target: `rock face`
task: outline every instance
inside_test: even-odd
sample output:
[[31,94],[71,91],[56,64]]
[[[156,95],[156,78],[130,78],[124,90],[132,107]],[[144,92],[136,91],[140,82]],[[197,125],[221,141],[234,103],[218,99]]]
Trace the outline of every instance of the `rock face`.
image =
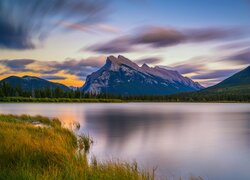
[[105,93],[109,94],[118,95],[163,95],[199,90],[203,88],[199,83],[193,82],[190,78],[184,77],[176,71],[168,70],[160,67],[156,67],[152,68],[144,64],[140,67],[135,63],[124,57],[119,55],[118,58],[111,56],[108,57],[104,66],[97,71],[88,76],[84,85],[81,89],[85,92],[95,94]]
[[6,83],[12,86],[13,87],[18,87],[18,86],[22,87],[22,89],[26,91],[30,91],[36,89],[41,89],[48,88],[52,89],[59,88],[65,91],[69,91],[70,90],[67,86],[57,83],[55,83],[48,81],[47,80],[32,76],[27,76],[19,77],[15,76],[11,76],[6,78],[1,81],[0,82],[1,83]]

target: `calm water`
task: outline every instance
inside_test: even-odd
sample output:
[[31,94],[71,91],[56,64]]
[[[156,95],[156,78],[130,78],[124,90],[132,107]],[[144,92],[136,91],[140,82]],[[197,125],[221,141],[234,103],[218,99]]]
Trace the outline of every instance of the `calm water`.
[[171,178],[181,176],[185,178],[191,175],[201,176],[206,179],[216,180],[217,179],[231,179],[250,180],[250,104],[210,104],[168,103],[135,103],[113,104],[18,104],[0,104],[0,113],[24,114],[36,115],[38,114],[51,117],[57,117],[61,119],[65,125],[69,125],[75,122],[80,122],[81,128],[78,133],[82,132],[89,133],[93,138],[95,142],[91,154],[96,156],[99,160],[112,159],[119,159],[131,162],[135,159],[143,168],[150,168],[157,167],[157,171],[158,177],[167,177]]

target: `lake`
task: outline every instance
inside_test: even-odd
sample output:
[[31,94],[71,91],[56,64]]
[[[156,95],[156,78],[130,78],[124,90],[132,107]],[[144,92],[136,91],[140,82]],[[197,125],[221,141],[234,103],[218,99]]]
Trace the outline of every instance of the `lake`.
[[81,128],[75,133],[87,133],[95,140],[90,155],[94,155],[100,160],[120,159],[130,162],[137,161],[141,167],[151,169],[157,167],[156,173],[158,178],[162,178],[166,177],[170,178],[181,177],[186,178],[191,175],[200,176],[206,179],[216,180],[235,179],[250,180],[250,104],[227,104],[205,103],[141,103],[77,104],[51,104],[42,103],[38,104],[30,103],[5,103],[0,105],[0,113],[9,114],[21,114],[40,115],[59,118],[65,126],[71,127],[74,122],[80,122]]

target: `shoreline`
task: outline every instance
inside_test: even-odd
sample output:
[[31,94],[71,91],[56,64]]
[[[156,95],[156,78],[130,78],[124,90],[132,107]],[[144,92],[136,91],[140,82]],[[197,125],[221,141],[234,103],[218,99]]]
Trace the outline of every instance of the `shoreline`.
[[10,97],[12,98],[0,98],[0,104],[11,103],[50,103],[54,104],[66,103],[70,104],[71,103],[94,103],[92,104],[98,103],[96,104],[103,103],[219,103],[223,104],[232,103],[236,103],[243,104],[241,103],[249,104],[250,102],[250,101],[171,101],[147,100],[133,100],[113,99],[76,99],[56,98],[16,98]]

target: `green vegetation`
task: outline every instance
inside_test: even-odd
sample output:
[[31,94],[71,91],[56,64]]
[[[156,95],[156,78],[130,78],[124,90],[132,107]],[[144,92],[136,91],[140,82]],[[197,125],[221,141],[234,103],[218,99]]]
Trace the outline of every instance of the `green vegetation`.
[[6,84],[0,84],[0,102],[33,102],[64,103],[106,103],[113,102],[117,103],[122,102],[250,102],[250,85],[246,84],[231,87],[225,86],[204,89],[204,90],[193,92],[168,95],[154,96],[145,95],[135,96],[119,96],[107,94],[97,94],[99,95],[92,94],[88,94],[84,93],[79,90],[65,92],[57,88],[54,90],[46,88],[41,90],[36,90],[33,92],[26,92],[22,91],[20,87],[14,88]]
[[55,103],[99,103],[108,103],[110,102],[119,103],[124,101],[121,99],[114,99],[110,98],[105,99],[99,98],[37,98],[19,97],[2,97],[1,99],[0,97],[0,102],[31,102],[38,103],[42,102]]
[[54,89],[49,88],[37,89],[30,91],[24,91],[21,86],[13,87],[6,83],[0,83],[0,102],[48,102],[55,103],[59,102],[70,103],[85,103],[90,102],[95,103],[102,102],[100,103],[117,102],[250,102],[250,89],[248,73],[248,69],[247,69],[239,73],[212,87],[202,90],[194,92],[183,93],[168,95],[153,96],[148,95],[132,96],[121,96],[106,94],[91,94],[80,91],[80,89],[68,91],[64,91],[58,87]]
[[[215,92],[202,91],[196,92],[185,93],[177,94],[162,96],[123,96],[125,97],[117,96],[113,96],[109,95],[106,99],[102,98],[93,97],[89,98],[42,98],[14,97],[4,97],[0,98],[0,102],[22,102],[41,103],[45,102],[46,103],[111,103],[134,102],[250,102],[250,95],[246,94],[241,94],[239,89],[235,88],[235,92],[231,91],[232,92],[224,92],[223,90],[219,90]],[[248,89],[244,89],[245,93]],[[249,91],[250,93],[250,88]]]
[[146,179],[153,179],[153,176],[149,173],[138,170],[137,164],[130,164],[122,162],[98,162],[94,157],[91,163],[87,161],[87,153],[93,141],[88,136],[84,135],[78,138],[70,131],[61,127],[61,122],[57,119],[50,119],[40,116],[35,116],[35,117],[24,115],[20,116],[8,115],[0,115],[0,179],[65,179]]
[[[74,91],[72,90],[68,91],[64,91],[64,90],[58,87],[54,88],[45,87],[41,89],[38,89],[26,90],[21,86],[18,85],[14,87],[9,84],[5,82],[0,82],[0,97],[23,97],[42,98],[89,98],[93,97],[89,94],[85,94],[78,89]],[[103,98],[100,96],[95,96],[95,97],[99,98]]]

